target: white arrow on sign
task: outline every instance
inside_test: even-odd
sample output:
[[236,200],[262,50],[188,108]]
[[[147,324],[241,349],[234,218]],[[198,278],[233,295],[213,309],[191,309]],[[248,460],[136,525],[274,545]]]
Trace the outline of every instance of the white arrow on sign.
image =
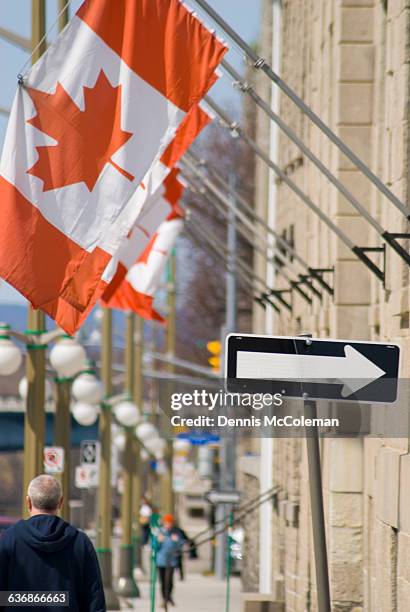
[[214,505],[219,504],[238,504],[240,500],[240,493],[237,491],[225,491],[211,490],[204,495],[205,500]]
[[237,378],[289,380],[311,382],[328,382],[332,379],[343,385],[341,397],[348,397],[382,376],[386,373],[365,356],[350,345],[346,345],[344,349],[345,355],[341,357],[258,352],[238,351],[237,356]]

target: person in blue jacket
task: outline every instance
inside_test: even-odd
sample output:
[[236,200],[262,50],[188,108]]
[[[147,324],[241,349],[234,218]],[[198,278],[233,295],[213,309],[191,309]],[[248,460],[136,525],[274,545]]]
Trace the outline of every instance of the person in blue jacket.
[[[86,535],[56,515],[63,504],[61,484],[50,475],[41,475],[32,480],[28,488],[27,503],[30,516],[29,520],[21,520],[4,532],[0,538],[0,591],[68,592],[70,605],[36,606],[36,610],[54,612],[106,612],[106,607],[100,570],[96,554],[92,543]],[[0,608],[5,611],[27,610],[27,606],[14,606]],[[61,598],[58,603],[64,603]]]
[[178,565],[179,559],[185,540],[181,535],[180,530],[175,527],[175,522],[174,518],[171,514],[167,514],[162,517],[162,526],[157,537],[158,546],[157,553],[157,564],[161,588],[162,600],[162,607],[167,609],[168,603],[175,605],[172,597],[173,589],[173,584],[174,570]]

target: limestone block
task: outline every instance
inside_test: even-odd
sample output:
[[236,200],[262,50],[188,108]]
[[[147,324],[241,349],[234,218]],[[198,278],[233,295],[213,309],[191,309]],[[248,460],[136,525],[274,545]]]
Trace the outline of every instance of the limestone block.
[[361,339],[365,340],[369,338],[368,315],[368,306],[356,306],[354,312],[354,316],[352,316],[352,309],[348,306],[335,305],[331,310],[331,337],[343,338],[348,339],[353,338],[358,340]]
[[284,612],[285,608],[283,603],[280,603],[273,600],[272,596],[258,593],[243,593],[242,597],[243,601],[243,612]]
[[341,9],[340,24],[340,28],[338,35],[337,42],[372,42],[373,36],[373,18],[374,12],[373,8],[367,7],[345,7]]
[[332,597],[334,601],[347,601],[360,603],[362,600],[363,581],[361,573],[363,558],[363,537],[361,529],[333,528],[329,535],[329,560],[332,589]]
[[336,102],[336,118],[337,124],[371,124],[373,113],[373,83],[340,83],[338,87]]
[[376,476],[376,464],[377,456],[383,444],[381,439],[377,438],[366,438],[364,441],[364,468],[365,472],[364,477],[364,491],[366,495],[373,497],[375,488]]
[[340,0],[340,5],[343,7],[373,7],[374,5],[374,0]]
[[363,522],[363,496],[358,493],[337,493],[331,492],[329,495],[329,523],[331,527],[341,527],[358,528],[362,526]]
[[[348,190],[358,199],[361,204],[367,208],[370,208],[371,204],[371,192],[368,181],[363,174],[356,170],[343,170],[338,173],[338,177]],[[338,192],[336,200],[336,214],[344,215],[345,214],[350,215],[353,209],[352,206],[344,196]]]
[[362,81],[369,82],[373,80],[374,66],[374,47],[370,44],[343,44],[338,47],[339,64],[338,71],[339,79],[343,81]]
[[400,474],[400,457],[402,452],[394,449],[386,448],[382,448],[377,457],[377,485],[374,492],[375,496],[376,517],[380,520],[394,528],[398,528],[399,522],[399,496]]
[[[342,231],[344,231],[352,240],[356,244],[360,246],[369,244],[369,225],[362,216],[350,216],[348,217],[336,217],[335,221]],[[336,243],[336,251],[335,255],[338,260],[353,260],[357,263],[357,258],[354,253],[339,240]],[[354,211],[353,206],[350,211]],[[359,265],[363,267],[363,263]]]
[[[363,162],[369,165],[371,164],[371,127],[365,126],[340,126],[338,130],[338,135]],[[338,152],[338,170],[350,170],[354,168],[354,165],[340,152]]]
[[[399,520],[400,530],[410,535],[410,454],[400,456],[400,492],[399,515]],[[407,558],[410,563],[410,538],[408,538],[408,546],[409,550]],[[410,564],[409,565],[409,579],[410,581]]]
[[399,69],[402,65],[410,60],[410,13],[409,9],[405,9],[392,21],[393,31],[393,63],[394,61],[393,69],[395,70]]
[[345,439],[335,439],[329,440],[329,490],[333,492],[360,493],[363,489],[363,479],[362,475],[363,469],[363,444],[361,439],[347,438]]
[[[370,296],[370,274],[366,267],[359,261],[337,261],[335,268],[335,302],[339,305],[348,305],[352,306],[359,305],[365,305],[369,304]],[[352,317],[352,311],[349,316]]]
[[410,582],[410,535],[405,534],[400,531],[398,535],[398,562],[397,573],[398,577],[407,581]]
[[397,612],[407,612],[409,608],[410,596],[410,582],[399,577],[397,584]]

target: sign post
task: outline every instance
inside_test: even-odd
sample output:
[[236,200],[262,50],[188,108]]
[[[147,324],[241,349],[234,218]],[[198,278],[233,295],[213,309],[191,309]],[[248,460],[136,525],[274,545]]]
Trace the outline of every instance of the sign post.
[[[317,423],[317,407],[315,399],[364,403],[392,403],[396,401],[399,370],[400,350],[396,345],[369,342],[315,339],[308,334],[295,337],[281,337],[231,334],[226,341],[227,390],[245,393],[278,392],[284,397],[303,399],[305,420],[309,423]],[[314,425],[305,425],[311,509],[319,612],[330,612],[331,603],[324,512],[318,427]]]

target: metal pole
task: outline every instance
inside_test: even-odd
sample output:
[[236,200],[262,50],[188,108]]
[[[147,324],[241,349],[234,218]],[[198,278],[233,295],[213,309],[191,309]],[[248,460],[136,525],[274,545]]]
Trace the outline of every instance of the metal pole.
[[[311,510],[313,538],[318,604],[318,608],[319,612],[330,612],[331,608],[330,588],[327,551],[322,479],[319,438],[317,426],[305,426],[306,439]],[[311,419],[313,423],[317,417],[317,406],[315,401],[304,399],[304,414],[306,419]],[[311,334],[302,334],[301,337],[306,337],[308,347],[309,345]]]
[[[45,416],[44,412],[45,394],[45,353],[46,347],[33,344],[27,346],[26,373],[28,388],[24,421],[24,455],[23,478],[23,516],[27,517],[26,497],[28,485],[32,479],[43,472],[43,454],[45,434]],[[45,0],[32,0],[32,50],[36,47],[44,35],[45,31]],[[28,334],[39,335],[45,331],[45,320],[44,313],[29,306],[28,315]],[[33,64],[45,50],[45,45],[41,44],[35,52],[32,58]]]
[[[236,331],[237,325],[237,283],[236,279],[237,269],[236,265],[237,253],[236,210],[236,202],[234,197],[235,183],[235,176],[231,173],[229,178],[230,198],[230,204],[227,231],[227,264],[226,287],[226,323],[223,336]],[[220,447],[220,489],[235,489],[236,451],[235,428],[228,430],[232,435],[221,436]],[[226,561],[228,553],[226,532],[217,535],[216,566],[217,575],[220,579],[224,579],[226,574]],[[230,510],[229,506],[218,504],[216,514],[217,520],[225,521]],[[223,364],[220,371],[223,373]],[[224,347],[224,336],[222,339]]]
[[[132,534],[133,512],[133,493],[132,489],[133,481],[133,474],[135,470],[134,452],[135,450],[133,441],[135,437],[134,432],[132,428],[125,428],[125,447],[122,459],[122,474],[123,488],[121,500],[121,529],[122,533],[120,553],[120,565],[117,589],[118,594],[124,597],[130,597],[134,598],[139,596],[139,590],[133,576],[133,547]],[[126,319],[125,371],[125,393],[132,399],[134,392],[134,338],[135,316],[133,312],[126,312]]]
[[[111,407],[108,402],[103,402],[99,422],[99,429],[101,448],[98,497],[97,552],[100,564],[106,601],[107,609],[114,610],[120,610],[119,601],[112,587],[112,548],[111,541],[112,519],[111,458],[111,428],[112,420]],[[112,394],[112,313],[111,309],[103,308],[102,335],[101,376],[104,386],[105,399],[109,399]]]
[[[303,260],[291,245],[266,222],[262,217],[258,215],[246,201],[235,190],[235,197],[236,203],[241,205],[242,208],[257,221],[258,225],[260,225],[272,236],[288,255],[294,258],[307,271],[309,271],[309,267],[305,260]],[[214,184],[211,189],[212,182],[202,173],[200,178],[205,179],[202,184],[206,184],[209,190],[228,206],[227,200]],[[192,170],[192,166],[189,162],[200,165],[200,162],[190,150],[184,157],[183,161],[188,163]],[[211,174],[222,186],[226,188],[226,184],[222,177],[212,169]],[[236,207],[236,216],[241,220],[245,217]],[[284,262],[288,263],[281,252],[278,250],[278,257]],[[252,231],[255,235],[256,231],[253,226]],[[251,223],[248,219],[247,223]],[[246,222],[242,221],[245,225]]]
[[[61,378],[56,377],[57,393],[57,400],[55,418],[55,424],[54,441],[56,446],[61,446],[64,450],[64,471],[59,476],[62,487],[64,500],[61,512],[62,518],[69,522],[70,471],[71,430],[70,397],[71,379]],[[58,8],[60,15],[58,25],[60,32],[68,22],[68,6],[65,7],[67,0],[59,0]]]
[[69,20],[69,3],[65,0],[58,0],[58,14],[59,12],[58,25],[59,31],[61,32],[67,24]]
[[359,201],[343,184],[320,160],[304,143],[296,134],[271,108],[256,92],[251,86],[241,80],[240,76],[234,68],[227,62],[223,60],[221,65],[232,78],[242,86],[242,90],[249,95],[259,108],[261,108],[279,127],[296,145],[302,152],[338,190],[351,204],[373,227],[381,236],[385,232],[378,222],[372,217],[368,211]]
[[[134,435],[133,442],[133,457],[134,466],[132,474],[133,482],[132,488],[133,492],[133,500],[132,504],[133,516],[133,532],[135,556],[134,561],[135,567],[142,568],[141,542],[140,517],[141,496],[142,492],[141,487],[141,457],[140,459],[141,446],[137,438]],[[143,367],[144,339],[144,319],[137,315],[135,318],[134,343],[134,387],[133,392],[134,400],[142,415],[144,411]]]
[[[212,110],[217,114],[228,129],[235,132],[245,141],[258,157],[264,161],[275,173],[337,236],[377,277],[384,282],[384,274],[372,260],[366,256],[362,249],[356,246],[348,236],[308,197],[286,173],[281,170],[279,166],[272,161],[269,156],[248,136],[243,131],[239,124],[231,121],[220,107],[206,95],[205,100]],[[385,231],[382,237],[406,262],[410,258],[409,254],[395,241],[387,237]]]
[[262,70],[300,109],[338,148],[407,218],[410,218],[410,211],[408,207],[399,200],[392,192],[370,169],[316,114],[313,110],[304,103],[297,95],[279,76],[266,61],[257,54],[220,16],[205,0],[195,0],[196,4],[202,8],[213,20],[216,24],[220,26],[251,61],[254,67]]
[[[168,311],[166,341],[166,350],[167,356],[171,357],[175,356],[176,350],[176,254],[174,249],[168,263]],[[165,459],[167,468],[160,478],[160,501],[161,511],[167,513],[173,513],[175,504],[172,482],[173,446],[172,440],[167,440],[167,445],[165,453]],[[162,433],[165,434],[169,426],[167,414],[161,413],[162,427]],[[167,368],[170,373],[174,373],[175,369],[174,364],[170,363]],[[172,380],[169,384],[169,392],[171,395],[173,385]]]
[[[330,612],[331,608],[329,576],[328,567],[323,496],[319,439],[317,427],[306,427],[309,482],[314,550],[317,588],[318,606],[319,612]],[[304,401],[304,414],[307,419],[317,419],[317,411],[316,402],[310,401]]]
[[70,461],[71,439],[71,424],[70,401],[71,379],[63,378],[56,378],[57,397],[54,427],[54,441],[55,445],[64,448],[64,469],[62,473],[58,475],[63,491],[63,505],[61,509],[61,516],[64,520],[69,521],[69,506],[70,484]]

